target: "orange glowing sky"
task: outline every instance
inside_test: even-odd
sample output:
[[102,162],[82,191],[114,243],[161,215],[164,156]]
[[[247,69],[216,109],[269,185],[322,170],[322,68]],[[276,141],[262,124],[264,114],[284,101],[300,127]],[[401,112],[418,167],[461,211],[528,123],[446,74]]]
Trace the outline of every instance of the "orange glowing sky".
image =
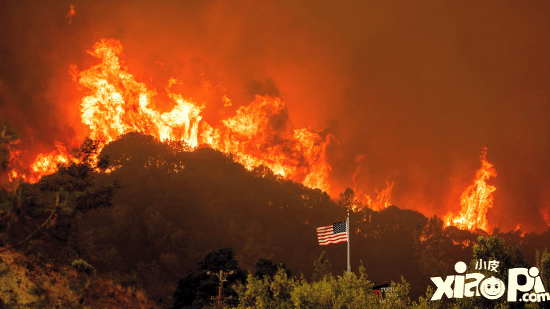
[[[70,65],[82,70],[97,64],[97,59],[86,53],[101,38],[115,38],[124,46],[124,61],[137,80],[156,90],[160,102],[169,102],[165,88],[172,77],[183,82],[171,90],[205,104],[203,119],[210,124],[220,123],[254,100],[256,94],[277,96],[284,101],[294,127],[333,134],[336,138],[327,149],[332,197],[355,186],[372,197],[393,182],[391,202],[399,207],[418,210],[429,216],[459,211],[461,195],[472,183],[480,166],[480,150],[487,146],[487,158],[499,175],[486,181],[495,188],[493,206],[487,213],[491,225],[512,231],[519,223],[525,232],[542,230],[548,227],[543,215],[550,199],[550,121],[550,39],[550,3],[542,1],[514,2],[402,1],[398,3],[342,1],[187,1],[175,2],[117,1],[53,1],[55,2],[11,1],[0,11],[0,121],[7,120],[19,129],[22,141],[18,146],[28,158],[56,149],[55,140],[73,148],[89,133],[80,118],[80,103],[87,91],[72,79]],[[156,105],[160,112],[169,111],[173,106]],[[360,171],[353,177],[358,168],[357,156],[362,156]],[[224,95],[231,99],[232,106],[225,106]],[[75,14],[67,17],[72,6]]]

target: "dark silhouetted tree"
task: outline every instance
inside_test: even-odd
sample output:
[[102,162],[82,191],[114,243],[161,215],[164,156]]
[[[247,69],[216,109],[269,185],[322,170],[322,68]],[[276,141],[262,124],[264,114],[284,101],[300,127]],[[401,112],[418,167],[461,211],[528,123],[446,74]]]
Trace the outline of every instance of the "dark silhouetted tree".
[[266,276],[272,278],[278,271],[282,269],[287,276],[287,277],[291,277],[291,271],[287,268],[285,264],[281,263],[275,263],[270,259],[260,258],[255,265],[256,269],[255,276],[262,279]]
[[[524,257],[522,252],[518,246],[512,243],[508,246],[505,245],[505,240],[496,236],[493,235],[489,236],[479,236],[478,240],[473,249],[473,259],[470,264],[470,272],[479,272],[484,274],[486,278],[493,276],[501,280],[508,284],[508,270],[512,268],[528,268],[531,266]],[[459,299],[455,302],[462,308],[500,308],[503,306],[508,306],[508,308],[525,308],[526,304],[522,302],[507,302],[506,297],[504,296],[494,300],[490,300],[483,297],[471,297]],[[498,261],[499,263],[496,272],[483,269],[475,269],[476,262],[480,259],[484,261]],[[524,293],[519,292],[519,297]],[[520,284],[524,284],[525,282],[522,283],[520,278]]]
[[312,281],[318,281],[323,279],[324,277],[332,275],[331,268],[331,264],[329,261],[326,251],[323,251],[317,260],[313,262],[315,263],[313,264],[314,268],[314,271],[312,277]]
[[0,124],[0,176],[7,171],[9,166],[12,159],[11,155],[18,141],[19,137],[15,128],[10,125],[6,123]]
[[346,209],[351,211],[353,209],[362,208],[363,206],[357,199],[354,192],[351,188],[347,188],[344,192],[340,194],[339,199],[340,197],[340,205]]
[[223,286],[223,291],[224,298],[232,297],[227,302],[233,304],[238,304],[238,296],[231,286],[239,282],[244,282],[246,278],[245,274],[238,266],[238,262],[234,258],[235,255],[232,248],[222,248],[209,251],[205,256],[203,260],[198,263],[199,274],[195,275],[191,272],[187,272],[184,277],[179,280],[173,296],[174,299],[173,308],[202,308],[212,303],[211,298],[216,298],[218,294],[219,278],[214,274],[219,274],[221,270],[225,273],[233,271],[233,274],[227,275],[227,281]]

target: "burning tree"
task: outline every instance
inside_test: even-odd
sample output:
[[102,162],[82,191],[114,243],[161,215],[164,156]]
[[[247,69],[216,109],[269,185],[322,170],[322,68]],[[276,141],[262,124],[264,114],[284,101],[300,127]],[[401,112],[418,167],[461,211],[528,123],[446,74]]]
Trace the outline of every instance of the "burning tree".
[[491,177],[496,177],[497,173],[492,164],[486,160],[487,149],[484,148],[480,157],[482,167],[477,171],[474,183],[465,190],[461,197],[461,204],[462,208],[458,215],[453,215],[450,211],[445,217],[445,221],[447,226],[453,225],[461,229],[467,229],[471,231],[478,229],[488,232],[489,228],[486,216],[488,210],[493,207],[493,196],[491,195],[496,189],[495,187],[487,184],[486,181]]
[[14,127],[11,126],[5,123],[0,126],[0,175],[4,174],[8,169],[9,164],[12,159],[12,151],[14,151],[15,146],[19,140],[18,135]]

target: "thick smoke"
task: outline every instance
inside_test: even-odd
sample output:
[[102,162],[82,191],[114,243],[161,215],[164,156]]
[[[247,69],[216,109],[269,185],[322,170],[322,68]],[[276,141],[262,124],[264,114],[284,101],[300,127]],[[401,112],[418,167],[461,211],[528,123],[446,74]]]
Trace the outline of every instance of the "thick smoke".
[[[172,77],[182,80],[181,95],[206,104],[204,119],[211,123],[233,114],[239,106],[249,104],[255,93],[281,96],[287,105],[290,120],[295,126],[330,131],[338,141],[329,147],[333,197],[354,185],[352,177],[357,167],[356,156],[364,155],[355,183],[362,192],[374,195],[374,189],[384,189],[387,180],[394,181],[391,202],[399,207],[419,210],[428,215],[445,215],[449,210],[458,211],[460,194],[472,181],[480,163],[481,148],[488,147],[487,160],[495,165],[498,176],[488,181],[496,187],[494,207],[489,213],[490,225],[513,230],[519,222],[523,231],[541,231],[547,227],[539,212],[550,200],[549,98],[550,62],[547,56],[550,50],[549,3],[458,2],[454,1],[388,3],[384,2],[328,1],[185,1],[158,3],[147,1],[9,1],[0,12],[0,120],[6,120],[17,127],[22,138],[21,146],[30,158],[39,151],[54,149],[54,140],[74,147],[87,133],[79,118],[79,101],[85,94],[70,77],[70,64],[84,70],[98,60],[85,53],[101,38],[114,38],[121,41],[126,53],[125,63],[138,80],[154,86],[158,93],[158,108],[163,109],[164,88]],[[68,17],[72,3],[76,15]]]

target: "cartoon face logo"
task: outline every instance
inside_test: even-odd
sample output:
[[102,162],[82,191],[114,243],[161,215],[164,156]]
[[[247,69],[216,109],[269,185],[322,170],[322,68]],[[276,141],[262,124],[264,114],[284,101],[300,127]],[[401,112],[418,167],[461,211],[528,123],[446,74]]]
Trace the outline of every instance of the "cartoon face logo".
[[482,281],[479,289],[481,294],[486,298],[492,300],[500,298],[504,293],[505,291],[505,286],[503,282],[499,279],[493,276],[488,278],[487,278]]

